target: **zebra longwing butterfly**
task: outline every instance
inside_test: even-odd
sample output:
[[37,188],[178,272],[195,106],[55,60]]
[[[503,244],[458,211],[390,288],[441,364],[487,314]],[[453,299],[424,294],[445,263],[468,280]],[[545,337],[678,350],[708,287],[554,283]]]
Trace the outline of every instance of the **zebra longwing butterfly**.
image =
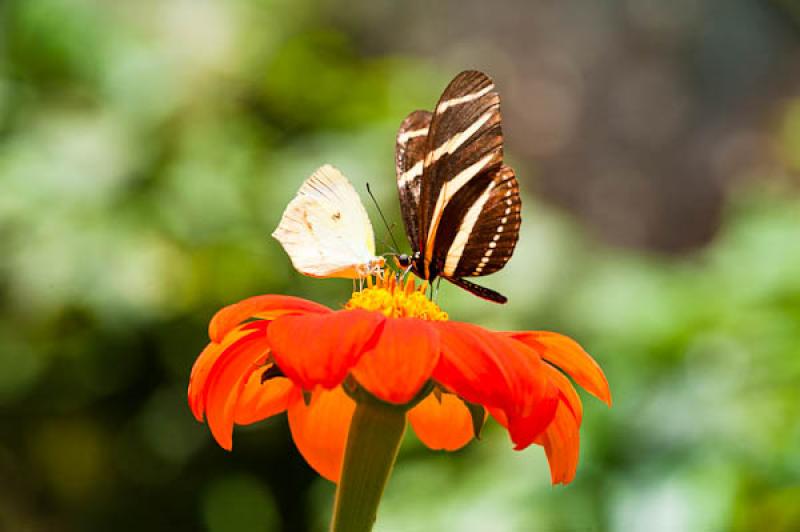
[[445,89],[433,113],[426,111],[413,111],[401,124],[396,141],[396,168],[402,215],[407,235],[413,251],[412,255],[401,259],[417,276],[431,281],[437,277],[442,277],[482,298],[504,304],[508,299],[497,292],[470,282],[464,278],[491,274],[503,268],[513,253],[519,235],[521,202],[517,180],[512,169],[503,164],[503,143],[499,97],[492,80],[486,74],[476,71],[464,71],[456,76]]

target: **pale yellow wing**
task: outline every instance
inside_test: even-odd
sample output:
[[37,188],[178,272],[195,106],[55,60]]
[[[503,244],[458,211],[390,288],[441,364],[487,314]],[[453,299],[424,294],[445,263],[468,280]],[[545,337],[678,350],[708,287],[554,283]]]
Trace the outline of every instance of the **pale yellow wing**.
[[318,169],[303,183],[296,196],[288,205],[277,228],[272,234],[281,244],[289,256],[294,267],[303,274],[316,277],[362,278],[383,263],[383,259],[375,256],[374,234],[366,211],[356,191],[344,175],[331,165],[325,165]]

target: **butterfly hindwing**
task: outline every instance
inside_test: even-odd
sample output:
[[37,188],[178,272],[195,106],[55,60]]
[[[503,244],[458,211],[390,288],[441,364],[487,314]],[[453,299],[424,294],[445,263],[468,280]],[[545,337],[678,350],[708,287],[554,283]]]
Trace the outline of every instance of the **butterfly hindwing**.
[[480,71],[465,71],[455,77],[442,94],[432,117],[427,138],[420,192],[418,242],[424,258],[425,278],[435,276],[443,258],[440,252],[449,248],[457,226],[467,210],[483,193],[502,164],[503,151],[499,96],[491,79]]
[[495,272],[504,267],[512,255],[518,239],[521,216],[521,203],[518,184],[511,167],[504,166],[495,175],[490,184],[481,196],[470,208],[461,223],[456,236],[446,254],[446,260],[443,274],[448,277],[467,277],[487,275]]
[[420,190],[427,137],[432,115],[429,111],[418,110],[411,113],[402,123],[398,132],[396,143],[396,171],[401,210],[407,236],[413,249],[419,249],[419,212]]

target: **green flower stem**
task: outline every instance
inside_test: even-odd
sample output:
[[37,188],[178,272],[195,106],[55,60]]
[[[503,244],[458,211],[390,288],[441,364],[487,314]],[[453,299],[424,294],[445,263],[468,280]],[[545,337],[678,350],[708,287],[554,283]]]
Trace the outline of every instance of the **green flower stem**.
[[375,522],[378,508],[385,487],[395,462],[400,444],[406,427],[406,408],[382,403],[373,400],[358,401],[349,431],[341,477],[337,490],[330,532],[370,532]]

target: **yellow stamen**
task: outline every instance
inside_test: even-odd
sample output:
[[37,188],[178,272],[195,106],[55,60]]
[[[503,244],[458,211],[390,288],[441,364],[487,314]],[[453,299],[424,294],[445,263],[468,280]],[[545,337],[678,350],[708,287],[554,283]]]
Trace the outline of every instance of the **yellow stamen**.
[[447,313],[441,310],[438,305],[426,297],[425,292],[429,283],[424,281],[416,286],[416,280],[410,274],[405,284],[399,283],[393,275],[386,278],[375,277],[374,283],[372,277],[367,277],[367,288],[353,293],[351,298],[344,307],[348,309],[362,309],[381,312],[388,317],[402,318],[416,318],[434,321],[444,321],[448,319]]
[[415,283],[415,279],[410,274],[407,278],[405,288],[405,292],[408,296],[409,295],[414,292],[416,288]]

